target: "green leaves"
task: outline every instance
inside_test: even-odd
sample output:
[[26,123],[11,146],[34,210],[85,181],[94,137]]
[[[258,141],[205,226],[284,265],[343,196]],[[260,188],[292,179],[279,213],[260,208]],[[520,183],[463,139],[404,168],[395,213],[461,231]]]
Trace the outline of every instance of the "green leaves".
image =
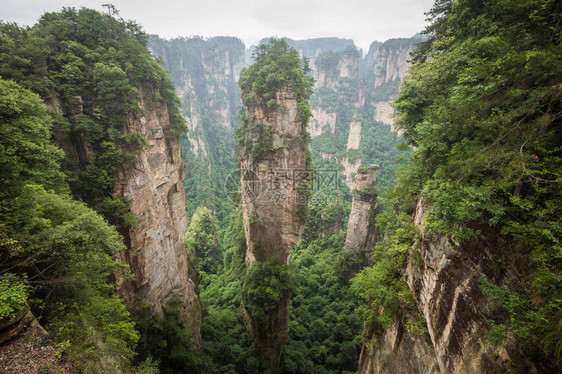
[[356,310],[366,324],[367,329],[376,334],[382,333],[384,329],[388,328],[394,319],[398,318],[407,310],[412,309],[413,301],[413,296],[408,286],[401,278],[407,263],[412,245],[417,232],[411,220],[407,215],[388,209],[379,216],[379,226],[387,239],[378,243],[373,254],[374,265],[361,270],[352,281],[351,290],[360,301]]
[[[163,126],[164,134],[168,141],[177,141],[179,134],[186,131],[185,122],[177,108],[178,100],[166,72],[146,48],[146,36],[136,24],[111,17],[90,9],[65,8],[61,12],[45,13],[38,24],[29,30],[9,24],[0,24],[0,29],[3,37],[0,46],[0,66],[4,76],[14,79],[43,96],[52,109],[63,115],[67,126],[55,129],[59,142],[65,142],[67,152],[65,166],[71,181],[70,185],[74,196],[86,202],[92,207],[98,207],[104,198],[112,196],[118,171],[129,168],[147,143],[124,135],[130,122],[140,121],[145,114],[138,104],[142,96],[144,110],[154,111],[159,116],[168,114],[169,126]],[[50,132],[43,137],[49,140]],[[33,155],[39,152],[28,152]]]
[[292,275],[288,265],[280,264],[277,257],[271,257],[264,261],[256,261],[248,268],[244,277],[242,288],[242,301],[244,306],[248,311],[252,317],[262,328],[266,328],[267,323],[270,319],[276,317],[271,313],[279,308],[279,303],[281,299],[288,296],[293,291]]
[[43,184],[51,188],[60,188],[63,176],[58,163],[63,157],[62,151],[50,142],[51,119],[40,98],[35,94],[19,86],[14,82],[0,79],[0,183],[2,187],[0,197],[7,198],[22,188],[23,184],[30,181]]
[[221,268],[223,264],[222,254],[219,249],[216,234],[217,230],[212,217],[208,209],[202,206],[199,206],[193,216],[185,234],[186,240],[186,249],[189,254],[197,257],[197,261],[200,265],[200,270],[208,274],[217,274]]
[[16,312],[23,308],[23,303],[28,300],[29,286],[27,285],[20,279],[12,273],[5,273],[0,275],[0,320],[8,318],[12,316]]
[[[562,281],[560,264],[562,177],[560,162],[562,154],[560,110],[562,99],[559,85],[562,68],[559,25],[561,5],[545,0],[526,2],[515,0],[498,3],[467,0],[454,1],[439,0],[431,12],[434,22],[427,30],[435,34],[417,50],[414,64],[395,104],[398,114],[398,127],[402,128],[407,141],[416,147],[410,163],[398,172],[398,184],[390,197],[394,206],[408,213],[421,197],[431,207],[425,219],[424,236],[429,238],[434,234],[445,234],[460,243],[472,239],[482,231],[497,233],[498,246],[490,249],[492,262],[507,256],[519,256],[527,261],[517,269],[520,279],[506,279],[505,289],[491,283],[483,286],[483,292],[508,312],[508,321],[490,321],[490,340],[496,343],[513,333],[527,350],[535,351],[539,341],[544,341],[542,353],[559,360],[562,347],[554,341],[562,336],[561,329],[555,328],[560,320],[560,305],[557,301],[562,293]],[[500,260],[502,272],[506,272],[504,261]]]
[[242,93],[242,100],[245,106],[250,106],[257,99],[257,104],[266,106],[270,109],[276,108],[277,95],[282,89],[290,87],[296,97],[299,116],[303,124],[307,123],[311,115],[308,101],[312,93],[313,78],[305,74],[303,64],[296,50],[288,46],[285,40],[272,38],[269,43],[258,46],[254,54],[255,63],[242,71],[239,82]]

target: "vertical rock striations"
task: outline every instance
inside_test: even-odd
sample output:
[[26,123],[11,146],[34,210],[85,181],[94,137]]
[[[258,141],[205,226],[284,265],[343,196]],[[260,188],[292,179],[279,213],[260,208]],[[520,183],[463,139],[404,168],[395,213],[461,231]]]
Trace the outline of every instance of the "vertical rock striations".
[[276,93],[277,108],[272,110],[259,106],[251,107],[245,105],[245,109],[254,126],[258,127],[259,136],[250,138],[250,145],[240,148],[240,168],[244,172],[241,179],[241,188],[243,196],[243,211],[247,244],[246,261],[249,265],[255,261],[263,261],[272,256],[278,257],[280,263],[288,263],[291,248],[297,243],[304,229],[306,198],[299,186],[305,182],[307,164],[306,147],[306,128],[297,111],[298,104],[292,86],[285,86]]
[[374,42],[365,56],[352,45],[343,50],[327,51],[318,55],[314,60],[315,92],[311,100],[313,116],[310,127],[313,155],[320,155],[323,159],[320,163],[336,168],[343,166],[342,173],[346,184],[350,189],[354,188],[353,176],[361,165],[376,163],[380,165],[381,183],[379,187],[384,191],[390,186],[394,169],[393,162],[386,162],[398,158],[399,153],[393,145],[399,142],[395,134],[389,134],[393,121],[393,109],[390,104],[392,99],[398,92],[399,82],[407,74],[409,53],[421,39],[415,37],[408,39],[392,39],[382,43]]
[[241,40],[233,37],[217,37],[206,39],[198,37],[165,40],[151,35],[148,45],[154,54],[161,57],[170,77],[176,88],[176,92],[182,103],[182,114],[189,124],[188,137],[181,140],[184,163],[186,164],[186,177],[184,183],[187,193],[188,213],[190,217],[201,204],[209,208],[221,221],[232,208],[230,201],[216,191],[223,191],[223,183],[227,175],[236,168],[234,159],[235,140],[233,134],[239,124],[238,117],[241,104],[238,82],[241,70],[245,64],[245,47]]
[[[508,278],[517,272],[513,259],[497,250],[502,247],[498,242],[496,233],[490,230],[482,230],[481,235],[461,244],[444,235],[425,237],[423,228],[427,214],[431,207],[420,198],[417,203],[413,220],[423,236],[414,247],[421,257],[421,261],[410,261],[406,270],[406,277],[409,287],[413,291],[417,306],[425,318],[426,325],[433,344],[437,362],[441,372],[448,373],[484,373],[516,371],[529,372],[536,372],[534,366],[522,358],[522,354],[514,344],[508,343],[505,347],[487,343],[487,336],[492,318],[498,318],[500,311],[489,298],[484,296],[480,287],[480,280]],[[499,277],[492,261],[498,261],[506,266],[509,272]]]
[[122,293],[129,306],[134,308],[137,298],[149,304],[153,312],[162,316],[172,298],[179,297],[181,306],[180,315],[188,321],[195,341],[200,342],[199,326],[201,321],[201,311],[196,286],[189,276],[190,265],[185,247],[185,235],[187,224],[185,193],[182,184],[185,172],[179,141],[169,135],[169,119],[166,105],[152,102],[148,98],[154,93],[141,90],[139,104],[145,115],[139,120],[130,120],[125,131],[145,136],[148,144],[143,153],[139,155],[133,167],[120,177],[120,188],[117,194],[127,198],[131,207],[131,211],[138,219],[138,226],[129,228],[125,235],[128,249],[123,256],[124,262],[128,263],[135,277],[134,281],[123,284]]
[[374,87],[378,87],[395,81],[399,81],[406,77],[410,64],[409,60],[410,54],[415,48],[416,44],[421,40],[418,36],[413,38],[403,38],[391,39],[381,44],[375,41],[372,45],[366,57],[368,69],[374,73]]
[[367,167],[359,168],[355,180],[355,188],[353,192],[353,199],[344,249],[344,253],[355,255],[372,249],[378,239],[378,233],[375,223],[375,219],[377,204],[377,196],[375,176],[378,169],[378,165],[371,165]]
[[[248,270],[243,285],[242,297],[245,322],[263,357],[264,366],[275,372],[279,371],[280,360],[288,338],[290,279],[287,267],[291,250],[300,238],[304,230],[307,208],[308,164],[306,127],[310,112],[307,101],[311,90],[312,80],[305,76],[297,53],[281,40],[272,40],[269,44],[258,47],[255,64],[243,72],[240,82],[244,107],[243,122],[238,134],[240,143],[239,149],[243,218],[247,246],[245,257]],[[265,284],[268,290],[260,290]]]
[[[368,340],[364,342],[361,353],[358,371],[358,373],[367,374],[420,373],[427,374],[435,374],[440,372],[434,350],[430,340],[426,334],[421,336],[412,332],[404,322],[400,320],[395,320],[390,327],[386,329],[382,337],[374,336],[370,336]],[[406,316],[406,321],[409,321],[410,316]]]

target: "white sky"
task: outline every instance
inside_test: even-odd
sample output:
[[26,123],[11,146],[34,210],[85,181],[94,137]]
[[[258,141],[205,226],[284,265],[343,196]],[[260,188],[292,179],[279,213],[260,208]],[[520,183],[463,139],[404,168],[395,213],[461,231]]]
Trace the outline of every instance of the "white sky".
[[357,46],[367,51],[371,42],[375,40],[383,41],[390,38],[401,37],[409,37],[423,30],[426,24],[424,13],[430,10],[434,0],[230,0],[94,0],[67,1],[61,0],[0,0],[0,20],[15,22],[21,25],[33,25],[45,11],[58,11],[64,6],[78,8],[82,6],[102,10],[101,4],[112,3],[120,12],[121,17],[137,21],[147,33],[156,34],[165,38],[171,38],[179,36],[235,36],[241,38],[247,46],[257,43],[261,38],[273,36],[303,39],[332,36],[353,39]]

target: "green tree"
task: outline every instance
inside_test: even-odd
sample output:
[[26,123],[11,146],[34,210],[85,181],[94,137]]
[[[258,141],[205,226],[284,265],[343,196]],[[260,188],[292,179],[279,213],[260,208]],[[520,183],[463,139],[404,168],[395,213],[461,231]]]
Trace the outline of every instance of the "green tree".
[[[495,284],[481,289],[511,317],[490,321],[496,338],[502,330],[518,335],[518,343],[530,355],[560,360],[562,330],[560,329],[562,282],[559,257],[562,234],[560,202],[562,196],[560,163],[561,159],[560,78],[562,71],[560,20],[561,3],[551,1],[511,1],[499,2],[459,0],[455,1],[437,1],[429,16],[434,20],[427,30],[432,35],[414,54],[414,64],[395,104],[398,114],[397,126],[403,130],[406,141],[415,148],[410,163],[398,172],[396,187],[390,196],[392,209],[397,221],[391,232],[408,231],[412,220],[400,218],[411,215],[416,200],[423,198],[431,207],[425,221],[424,236],[447,235],[462,245],[482,235],[489,239],[487,259],[498,263],[499,272],[490,275]],[[393,284],[398,285],[400,270],[390,279],[383,269],[376,265],[355,280],[360,293],[367,302],[387,307],[385,289],[393,290]],[[393,258],[397,247],[391,243],[380,246],[383,258]],[[517,270],[519,277],[504,276],[506,267]],[[399,255],[397,264],[403,269],[406,263]],[[523,259],[513,264],[514,258]]]
[[35,94],[21,87],[14,82],[0,79],[0,183],[2,187],[0,195],[4,199],[12,196],[22,189],[25,183],[35,183],[44,185],[48,188],[61,189],[63,178],[59,163],[63,157],[62,151],[50,141],[52,121],[40,98]]

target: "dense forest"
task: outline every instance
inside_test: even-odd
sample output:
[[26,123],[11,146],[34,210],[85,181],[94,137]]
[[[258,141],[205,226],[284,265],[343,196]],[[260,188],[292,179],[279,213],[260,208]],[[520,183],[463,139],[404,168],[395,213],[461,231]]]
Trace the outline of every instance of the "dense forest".
[[170,115],[169,133],[165,134],[171,141],[187,128],[176,106],[177,99],[165,71],[146,50],[146,37],[138,25],[87,9],[65,9],[57,13],[45,13],[34,28],[22,28],[10,23],[1,23],[2,123],[1,167],[2,171],[1,233],[2,237],[2,317],[7,318],[27,304],[77,368],[86,372],[103,372],[115,367],[124,369],[131,366],[139,336],[133,317],[115,291],[115,280],[132,277],[128,267],[118,260],[125,247],[120,234],[138,222],[130,210],[128,201],[115,195],[119,179],[134,163],[137,156],[148,143],[141,135],[124,131],[131,117],[144,114],[138,103],[140,95],[152,94],[148,101],[164,103]]
[[[45,13],[32,28],[0,21],[0,364],[8,372],[59,373],[228,373],[559,372],[562,365],[562,61],[561,2],[549,0],[435,0],[425,32],[413,38],[374,42],[366,55],[348,39],[328,38],[305,40],[268,38],[249,48],[233,37],[163,39],[145,34],[137,23],[123,20],[111,4],[104,13],[84,8]],[[334,185],[307,179],[296,187],[277,182],[279,187],[304,198],[295,205],[263,204],[262,200],[245,201],[246,168],[256,174],[296,159],[314,176],[337,170]],[[362,212],[352,210],[352,199],[372,201],[369,221],[377,236],[376,246],[358,254],[343,252],[349,227]],[[376,187],[357,191],[349,181],[377,163]],[[394,124],[382,123],[376,110],[393,100]],[[141,206],[159,203],[170,224]],[[161,167],[162,179],[148,180],[143,172]],[[403,54],[409,53],[407,77],[403,80],[397,71],[405,70]],[[165,184],[179,167],[179,184]],[[148,246],[173,254],[157,258]],[[145,191],[139,200],[131,190]],[[277,229],[283,234],[268,243]],[[161,201],[145,197],[160,194]]]
[[[557,371],[562,351],[561,307],[562,283],[560,261],[561,215],[561,142],[560,81],[562,65],[560,43],[560,3],[548,1],[528,2],[449,1],[439,0],[430,13],[432,23],[425,32],[431,37],[420,44],[412,57],[414,63],[394,105],[398,113],[397,127],[403,129],[405,142],[414,149],[410,162],[398,171],[396,185],[390,194],[386,209],[380,218],[380,228],[388,239],[379,243],[374,251],[375,265],[362,271],[355,279],[353,286],[365,304],[360,308],[367,327],[379,335],[396,319],[402,319],[416,304],[404,275],[407,266],[422,262],[416,250],[424,246],[424,242],[449,237],[464,256],[483,256],[485,269],[478,279],[478,292],[492,302],[486,323],[486,344],[518,350],[533,361],[540,372]],[[427,211],[422,229],[412,218],[421,203]],[[513,354],[512,366],[502,369],[509,372],[525,366],[524,359]]]

